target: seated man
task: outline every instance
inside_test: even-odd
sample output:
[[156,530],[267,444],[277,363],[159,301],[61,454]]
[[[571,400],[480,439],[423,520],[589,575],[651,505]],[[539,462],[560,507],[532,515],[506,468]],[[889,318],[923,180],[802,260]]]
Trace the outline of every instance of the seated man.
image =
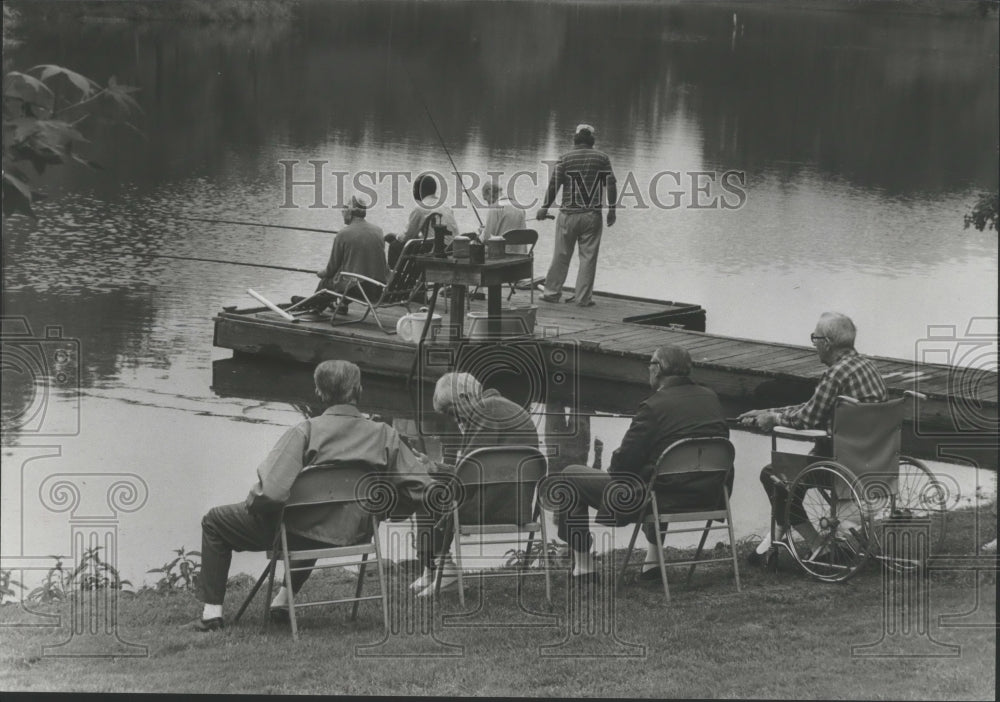
[[[486,219],[481,232],[480,236],[483,241],[493,237],[499,237],[508,231],[526,229],[526,216],[524,210],[517,208],[503,193],[503,188],[493,181],[487,181],[482,188],[482,194],[485,201],[489,206]],[[528,245],[510,245],[505,249],[510,253],[528,254]]]
[[[346,292],[351,282],[349,278],[334,282],[337,275],[342,272],[357,273],[382,283],[387,281],[389,273],[385,258],[383,232],[380,228],[366,221],[367,203],[356,195],[350,198],[349,204],[343,207],[342,214],[345,227],[338,232],[333,243],[328,263],[325,268],[316,273],[320,280],[316,291],[325,289],[340,293]],[[380,298],[381,290],[378,286],[362,281],[361,286],[370,301],[375,302]],[[313,307],[322,310],[331,300],[327,298],[320,298]],[[337,310],[342,313],[346,310],[349,301],[344,298]],[[360,298],[360,293],[355,286],[348,294]]]
[[[289,496],[291,487],[299,473],[311,465],[335,461],[364,461],[370,463],[396,486],[402,503],[411,506],[418,504],[425,488],[432,480],[429,474],[436,466],[429,459],[410,450],[391,426],[365,418],[356,406],[362,390],[360,369],[353,363],[331,360],[319,364],[314,372],[315,392],[327,408],[323,414],[294,426],[284,434],[257,470],[258,479],[244,502],[212,508],[202,519],[202,568],[199,585],[204,606],[202,617],[193,624],[197,631],[211,631],[223,628],[222,609],[232,551],[264,551],[272,546],[281,507]],[[344,526],[343,519],[318,524],[307,533],[289,533],[289,548],[296,549],[337,545],[353,545],[365,531],[359,517],[358,524]],[[273,612],[287,611],[287,593],[282,586],[271,605]],[[297,592],[309,576],[310,570],[292,572],[293,591]],[[292,562],[293,567],[310,567],[315,561]]]
[[[820,361],[829,367],[821,377],[811,398],[804,403],[785,407],[747,411],[738,418],[743,425],[769,432],[777,425],[800,429],[830,429],[836,398],[842,395],[851,397],[860,402],[884,402],[889,398],[881,375],[872,361],[858,354],[855,349],[856,327],[850,318],[840,313],[829,312],[822,314],[811,337]],[[770,464],[762,469],[760,478],[772,506],[772,514],[776,524],[775,539],[784,540],[789,525],[784,523],[787,495],[787,491],[772,479],[775,474]],[[818,535],[802,511],[802,494],[793,497],[793,512],[790,525],[809,543],[816,543]],[[829,457],[832,453],[832,446],[827,438],[818,439],[810,455]],[[751,558],[751,562],[759,562],[772,544],[769,534],[758,546]]]
[[[469,373],[446,373],[436,383],[433,401],[435,411],[453,416],[463,434],[456,451],[445,446],[445,463],[456,463],[463,457],[478,448],[501,446],[525,446],[538,447],[539,441],[537,431],[530,417],[523,407],[503,397],[496,389],[484,390],[478,380]],[[418,597],[432,596],[434,592],[434,569],[441,554],[449,548],[453,534],[439,527],[431,529],[431,521],[426,515],[418,520],[418,559],[423,567],[423,575],[411,584],[411,589],[418,591]],[[446,562],[441,585],[442,590],[457,583],[457,569],[450,557]],[[482,505],[483,511],[489,511],[490,504]]]
[[[629,514],[615,513],[604,502],[605,489],[616,477],[625,479],[635,485],[636,479],[643,484],[647,483],[659,457],[668,446],[681,439],[704,437],[728,437],[729,433],[722,408],[714,391],[695,384],[690,380],[691,358],[687,351],[679,346],[663,345],[654,352],[649,363],[649,383],[655,392],[640,404],[620,447],[612,454],[608,473],[581,465],[568,465],[559,477],[570,485],[576,499],[569,512],[558,514],[559,537],[569,544],[574,556],[573,577],[596,576],[591,550],[592,536],[589,530],[588,507],[597,508],[599,522],[606,523],[610,516],[619,527],[641,518],[642,514],[636,511]],[[671,504],[657,503],[665,508],[682,508],[686,504],[696,504],[702,494],[701,477],[697,476],[679,483],[669,497]],[[657,552],[661,546],[650,528],[646,533],[648,548],[641,579],[659,578]]]
[[[428,218],[435,214],[440,215],[440,226],[444,226],[448,231],[444,241],[446,245],[450,244],[453,238],[460,234],[452,209],[440,201],[437,195],[437,181],[433,175],[426,173],[421,175],[414,181],[413,194],[417,204],[410,213],[406,229],[402,235],[398,237],[392,234],[386,235],[385,239],[389,246],[387,255],[389,266],[394,268],[406,242],[421,235]],[[434,231],[427,233],[429,238],[433,238]]]

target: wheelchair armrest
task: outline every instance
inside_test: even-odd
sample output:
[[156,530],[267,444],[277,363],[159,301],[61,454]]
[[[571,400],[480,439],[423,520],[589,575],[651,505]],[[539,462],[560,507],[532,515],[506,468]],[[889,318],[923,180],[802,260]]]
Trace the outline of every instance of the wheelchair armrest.
[[927,395],[923,393],[911,390],[904,390],[903,393],[904,396],[910,396],[916,399],[927,399]]
[[797,440],[813,440],[819,438],[825,438],[830,435],[825,430],[813,429],[798,429],[781,426],[775,426],[772,430],[774,434],[783,438],[787,438]]

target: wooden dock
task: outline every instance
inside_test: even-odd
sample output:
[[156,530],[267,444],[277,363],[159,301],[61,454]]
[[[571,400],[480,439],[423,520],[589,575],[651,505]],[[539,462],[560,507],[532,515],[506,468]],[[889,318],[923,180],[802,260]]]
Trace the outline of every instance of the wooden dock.
[[[432,380],[457,366],[482,373],[496,372],[523,377],[538,391],[579,397],[581,383],[646,386],[649,356],[658,345],[674,344],[688,349],[694,362],[693,379],[715,390],[723,399],[758,407],[788,404],[809,396],[824,368],[812,347],[751,340],[662,325],[675,315],[691,314],[691,305],[596,293],[594,307],[581,308],[571,304],[536,301],[538,312],[534,339],[491,344],[425,344],[416,364],[422,380]],[[373,321],[333,327],[327,318],[289,322],[265,308],[243,309],[227,308],[215,318],[215,346],[232,349],[237,356],[252,356],[314,364],[335,357],[356,362],[367,373],[403,377],[410,373],[418,347],[379,330]],[[872,356],[893,395],[914,389],[926,395],[910,418],[915,432],[925,437],[996,438],[998,410],[996,372]],[[380,311],[384,323],[392,327],[405,310],[396,308]],[[527,304],[527,292],[515,294],[514,303]],[[484,312],[485,302],[471,302],[472,312]]]

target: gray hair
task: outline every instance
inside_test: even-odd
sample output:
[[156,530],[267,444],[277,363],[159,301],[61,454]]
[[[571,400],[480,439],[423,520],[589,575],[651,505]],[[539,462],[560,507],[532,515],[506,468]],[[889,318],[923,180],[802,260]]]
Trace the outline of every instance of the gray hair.
[[433,406],[436,412],[446,412],[461,405],[463,398],[467,401],[477,399],[482,395],[482,387],[479,381],[470,373],[446,373],[437,381],[433,397]]
[[357,365],[348,361],[336,360],[328,360],[319,364],[314,371],[314,380],[316,391],[322,401],[331,405],[342,404],[355,404],[359,398],[361,385],[361,372]]
[[850,349],[854,348],[856,336],[856,326],[850,318],[838,312],[826,312],[821,315],[817,327],[826,338],[832,348],[841,348]]
[[366,216],[366,212],[369,205],[368,204],[367,200],[357,195],[352,195],[345,206],[352,216],[359,219],[364,219]]
[[691,358],[689,352],[685,349],[681,347],[669,344],[658,347],[654,352],[653,357],[660,365],[659,376],[686,376],[690,375],[692,364]]

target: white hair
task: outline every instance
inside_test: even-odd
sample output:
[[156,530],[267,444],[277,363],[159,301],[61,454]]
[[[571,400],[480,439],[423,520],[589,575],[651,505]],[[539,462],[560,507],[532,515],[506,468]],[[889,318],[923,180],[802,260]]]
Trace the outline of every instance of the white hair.
[[856,336],[856,326],[850,318],[838,312],[826,312],[821,315],[817,326],[833,348],[854,348]]
[[459,406],[462,400],[468,401],[478,399],[482,394],[482,387],[479,381],[472,375],[468,373],[446,373],[437,381],[433,397],[433,406],[436,412],[448,412],[453,408]]
[[351,362],[339,360],[328,360],[319,364],[314,371],[314,381],[317,393],[323,402],[333,405],[340,404],[350,404],[356,402],[360,393],[361,375],[359,367]]

